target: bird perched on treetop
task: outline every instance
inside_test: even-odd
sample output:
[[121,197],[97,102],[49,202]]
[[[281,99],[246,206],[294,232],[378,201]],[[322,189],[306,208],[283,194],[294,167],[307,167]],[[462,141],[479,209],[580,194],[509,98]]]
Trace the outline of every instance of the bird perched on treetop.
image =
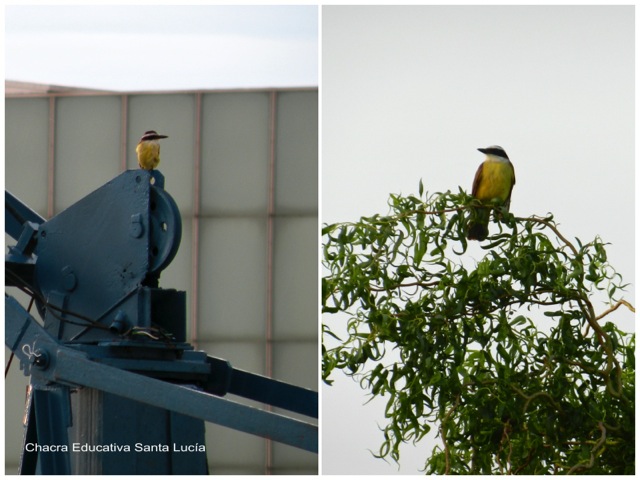
[[146,131],[140,140],[136,148],[136,151],[140,168],[147,170],[152,170],[157,167],[160,161],[160,146],[158,141],[159,139],[168,138],[168,136],[159,134],[155,131],[151,130],[152,131]]
[[[506,153],[502,147],[496,145],[477,149],[486,155],[484,162],[480,165],[475,175],[472,188],[472,195],[483,203],[499,204],[509,209],[512,190],[515,183],[515,174],[514,169]],[[490,214],[490,208],[479,208],[476,212],[476,219],[469,224],[468,239],[483,241],[488,235],[488,226]]]

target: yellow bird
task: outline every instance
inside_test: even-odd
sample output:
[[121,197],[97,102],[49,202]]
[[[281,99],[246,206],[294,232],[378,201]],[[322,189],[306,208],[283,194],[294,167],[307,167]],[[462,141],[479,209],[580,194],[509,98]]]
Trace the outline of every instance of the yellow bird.
[[[487,156],[476,172],[472,188],[472,195],[483,203],[499,204],[509,209],[511,195],[515,181],[515,174],[514,169],[506,153],[502,147],[496,145],[477,149]],[[476,220],[470,223],[467,239],[483,241],[489,235],[488,227],[490,212],[488,208],[477,209]]]
[[159,139],[168,138],[168,136],[159,134],[155,131],[151,130],[152,131],[146,131],[140,140],[136,148],[136,151],[140,168],[150,171],[157,167],[160,161],[160,146],[158,141]]

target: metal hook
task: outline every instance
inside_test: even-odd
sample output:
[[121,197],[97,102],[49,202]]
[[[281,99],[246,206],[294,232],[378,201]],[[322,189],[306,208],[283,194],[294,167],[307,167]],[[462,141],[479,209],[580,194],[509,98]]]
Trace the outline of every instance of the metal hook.
[[23,345],[22,350],[23,353],[31,360],[32,357],[37,356],[35,350],[34,352],[35,343],[35,341],[33,345],[34,346],[32,346],[28,344]]

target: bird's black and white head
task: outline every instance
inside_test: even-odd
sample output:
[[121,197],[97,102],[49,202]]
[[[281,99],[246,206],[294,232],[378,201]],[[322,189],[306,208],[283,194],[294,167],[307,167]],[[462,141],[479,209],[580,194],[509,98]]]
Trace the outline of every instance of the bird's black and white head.
[[504,149],[501,147],[497,145],[493,145],[485,148],[478,148],[479,151],[489,156],[494,156],[506,159],[508,160],[509,159]]
[[140,140],[140,142],[147,141],[156,140],[166,138],[169,136],[158,134],[156,131],[152,130],[150,131],[146,131],[143,135]]

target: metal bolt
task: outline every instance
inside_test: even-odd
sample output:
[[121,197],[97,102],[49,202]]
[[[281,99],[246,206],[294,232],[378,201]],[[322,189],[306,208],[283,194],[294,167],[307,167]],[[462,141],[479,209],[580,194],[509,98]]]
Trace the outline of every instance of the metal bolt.
[[46,369],[49,365],[50,358],[47,350],[37,349],[34,354],[30,359],[33,365],[41,369]]
[[129,323],[127,319],[127,315],[121,310],[118,310],[111,325],[109,326],[109,330],[115,333],[120,334],[124,332],[129,329]]

